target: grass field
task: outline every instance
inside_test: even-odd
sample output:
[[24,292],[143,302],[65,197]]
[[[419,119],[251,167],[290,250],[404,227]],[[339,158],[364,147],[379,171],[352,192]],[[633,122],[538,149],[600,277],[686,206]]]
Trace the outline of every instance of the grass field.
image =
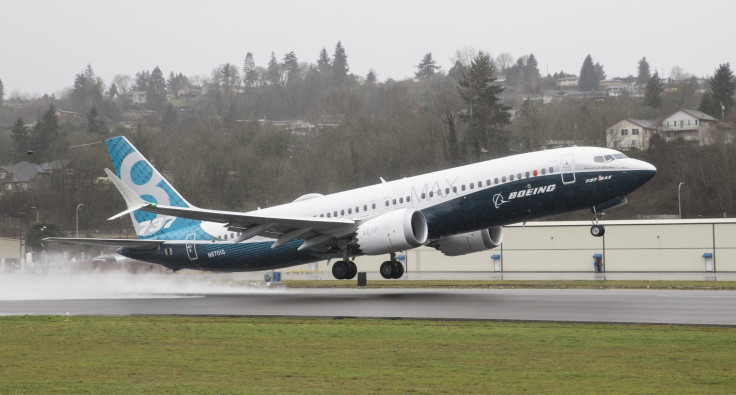
[[628,393],[736,393],[736,329],[721,327],[528,323],[454,321],[405,321],[401,320],[190,317],[72,317],[68,322],[62,317],[0,317],[0,393],[60,392],[65,393],[276,393],[280,392],[345,393],[490,393],[568,393],[589,392]]

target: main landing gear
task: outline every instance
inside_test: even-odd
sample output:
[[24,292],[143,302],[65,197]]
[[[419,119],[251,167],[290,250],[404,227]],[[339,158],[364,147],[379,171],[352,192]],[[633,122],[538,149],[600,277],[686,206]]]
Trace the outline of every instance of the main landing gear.
[[357,274],[357,266],[353,261],[347,260],[335,262],[332,268],[332,273],[335,278],[339,280],[346,279],[353,279]]
[[592,208],[593,214],[593,218],[592,220],[593,224],[590,229],[591,235],[595,237],[602,237],[605,233],[605,229],[603,225],[599,225],[599,221],[606,215],[602,212],[597,212],[594,207]]
[[396,254],[391,252],[390,256],[390,260],[383,262],[380,268],[380,273],[383,278],[388,279],[397,279],[401,277],[405,272],[403,264],[396,259]]

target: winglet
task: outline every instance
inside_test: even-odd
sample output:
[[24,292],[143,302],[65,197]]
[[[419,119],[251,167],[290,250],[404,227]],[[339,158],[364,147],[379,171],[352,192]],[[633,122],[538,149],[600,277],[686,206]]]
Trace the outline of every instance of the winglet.
[[113,172],[106,168],[104,169],[110,180],[115,186],[124,198],[128,209],[108,219],[109,220],[116,219],[140,209],[151,205],[135,193],[132,189],[116,176]]

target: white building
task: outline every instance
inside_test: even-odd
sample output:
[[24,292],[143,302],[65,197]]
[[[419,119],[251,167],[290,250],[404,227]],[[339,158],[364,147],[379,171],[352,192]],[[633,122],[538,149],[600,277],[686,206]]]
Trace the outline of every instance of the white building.
[[661,134],[667,142],[680,138],[686,141],[697,143],[702,146],[712,144],[714,140],[715,125],[717,124],[718,120],[705,113],[695,110],[688,110],[684,109],[676,112],[663,120],[661,124]]
[[649,140],[653,134],[657,133],[657,122],[654,120],[640,120],[627,118],[620,121],[608,128],[607,135],[607,147],[621,150],[638,149],[648,149],[649,144]]

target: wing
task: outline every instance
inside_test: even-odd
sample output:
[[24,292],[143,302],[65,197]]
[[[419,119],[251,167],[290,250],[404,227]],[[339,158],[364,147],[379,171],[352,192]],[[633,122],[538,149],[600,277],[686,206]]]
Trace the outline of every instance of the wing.
[[125,247],[137,249],[155,249],[165,241],[161,240],[150,240],[128,239],[116,239],[94,238],[73,238],[51,237],[41,239],[45,242],[54,242],[74,244],[80,244],[101,246],[110,247]]
[[109,169],[105,169],[107,175],[120,192],[126,201],[128,209],[110,218],[115,219],[138,210],[157,214],[225,224],[229,230],[241,233],[236,242],[241,242],[256,236],[263,236],[278,239],[270,248],[276,248],[295,239],[306,240],[298,249],[313,248],[354,233],[357,227],[356,222],[350,219],[302,217],[290,217],[262,216],[239,212],[212,210],[190,207],[183,207],[165,206],[147,202],[140,197],[129,187],[113,173]]

